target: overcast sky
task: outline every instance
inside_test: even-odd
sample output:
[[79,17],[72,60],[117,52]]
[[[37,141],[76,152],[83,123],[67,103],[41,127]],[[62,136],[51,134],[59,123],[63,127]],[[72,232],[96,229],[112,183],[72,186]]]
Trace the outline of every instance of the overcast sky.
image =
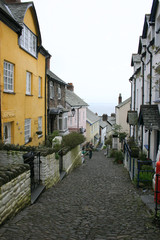
[[145,14],[150,13],[153,0],[33,0],[36,10],[40,27],[42,39],[42,43],[46,50],[52,55],[51,62],[51,71],[67,83],[72,82],[75,88],[75,93],[89,104],[92,111],[96,112],[100,115],[104,113],[110,114],[115,111],[115,107],[118,103],[118,94],[122,93],[122,101],[130,97],[130,86],[129,79],[133,73],[132,67],[130,66],[132,53],[137,53],[138,47],[139,37],[142,33]]

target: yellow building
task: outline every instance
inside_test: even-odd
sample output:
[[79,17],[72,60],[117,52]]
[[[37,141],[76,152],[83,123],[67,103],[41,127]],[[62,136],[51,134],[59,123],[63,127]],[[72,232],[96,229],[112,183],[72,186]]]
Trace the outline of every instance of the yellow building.
[[11,0],[0,0],[0,80],[1,92],[0,90],[1,98],[1,138],[6,143],[17,144],[21,145],[26,144],[33,146],[36,146],[42,143],[45,139],[45,135],[46,131],[45,126],[46,119],[45,115],[46,107],[45,100],[46,96],[45,92],[46,60],[49,56],[48,52],[41,46],[41,36],[35,8],[33,2],[21,3],[21,1]]
[[86,110],[87,117],[86,122],[86,140],[87,142],[91,142],[95,147],[97,146],[100,140],[99,129],[99,121],[100,121],[99,117],[95,114],[88,108]]

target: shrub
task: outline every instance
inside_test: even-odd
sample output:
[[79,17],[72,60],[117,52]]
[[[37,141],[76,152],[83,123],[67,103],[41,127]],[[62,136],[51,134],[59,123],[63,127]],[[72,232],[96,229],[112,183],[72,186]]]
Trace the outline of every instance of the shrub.
[[70,148],[68,149],[72,149],[74,148],[78,145],[84,142],[85,141],[85,137],[81,134],[76,132],[73,132],[67,135],[63,136],[62,142],[62,146],[65,147]]
[[114,162],[117,163],[123,163],[124,156],[123,155],[122,151],[115,151],[115,158]]
[[46,138],[46,146],[48,147],[52,147],[52,140],[57,136],[59,136],[59,131],[57,130],[56,129],[53,133],[49,134]]
[[117,150],[113,149],[111,149],[110,153],[110,157],[113,158],[114,158]]
[[137,147],[132,147],[131,150],[131,157],[138,158],[139,156],[139,148]]
[[110,145],[112,148],[112,136],[110,135],[105,142],[105,145]]

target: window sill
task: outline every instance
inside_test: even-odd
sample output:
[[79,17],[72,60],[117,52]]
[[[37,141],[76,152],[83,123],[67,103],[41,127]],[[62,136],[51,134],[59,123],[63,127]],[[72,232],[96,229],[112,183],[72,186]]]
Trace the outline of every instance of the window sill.
[[34,95],[29,94],[25,94],[26,96],[30,96],[30,97]]
[[39,99],[42,99],[42,96],[38,96]]
[[15,94],[17,93],[13,92],[3,91],[3,93],[8,94],[16,95]]

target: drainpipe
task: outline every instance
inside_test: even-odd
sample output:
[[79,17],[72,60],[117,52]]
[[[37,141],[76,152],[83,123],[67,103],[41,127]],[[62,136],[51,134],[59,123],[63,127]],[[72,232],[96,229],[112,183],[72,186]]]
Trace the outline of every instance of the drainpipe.
[[[143,59],[145,55],[146,54],[142,54],[141,58],[142,66],[142,105],[144,105],[144,67],[145,63],[144,63]],[[142,123],[141,136],[142,140],[141,141],[141,149],[143,152],[143,131],[144,127]]]
[[[151,105],[152,99],[152,53],[149,48],[154,44],[154,38],[150,43],[148,47],[147,46],[147,50],[150,55],[150,85],[149,100],[149,105]],[[148,158],[150,158],[150,148],[151,134],[151,130],[149,130],[148,133]]]

